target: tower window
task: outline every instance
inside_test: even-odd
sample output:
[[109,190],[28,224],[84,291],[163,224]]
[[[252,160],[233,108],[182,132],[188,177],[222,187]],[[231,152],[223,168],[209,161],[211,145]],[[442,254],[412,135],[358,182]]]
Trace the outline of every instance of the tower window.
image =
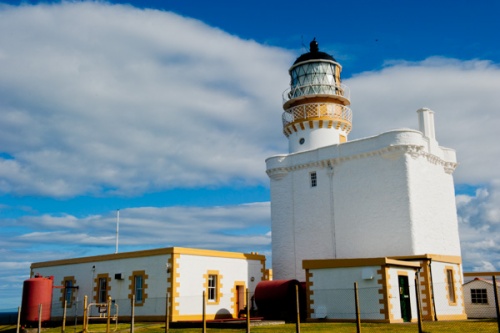
[[300,143],[301,145],[305,143],[305,139],[303,138],[302,137],[299,141],[299,145]]
[[310,175],[310,179],[311,187],[316,187],[317,185],[317,173],[315,172],[311,172]]

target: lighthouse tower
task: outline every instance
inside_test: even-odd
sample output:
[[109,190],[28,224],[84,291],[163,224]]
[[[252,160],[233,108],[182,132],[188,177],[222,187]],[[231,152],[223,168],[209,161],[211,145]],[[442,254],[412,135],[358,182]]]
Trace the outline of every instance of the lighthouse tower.
[[283,131],[289,141],[289,152],[293,153],[345,142],[352,125],[352,114],[350,109],[349,90],[341,82],[340,75],[342,68],[331,55],[319,51],[318,43],[314,39],[310,44],[310,52],[301,55],[294,63],[289,72],[291,79],[290,88],[283,93]]
[[452,172],[456,166],[455,150],[439,146],[434,127],[434,113],[425,107],[417,111],[419,130],[405,129],[394,130],[371,137],[354,140],[346,140],[353,124],[348,89],[340,83],[341,66],[332,56],[320,51],[317,42],[312,40],[310,51],[298,57],[290,69],[291,86],[284,94],[283,131],[289,142],[289,153],[271,157],[266,160],[267,173],[270,178],[271,205],[273,278],[305,280],[303,260],[342,259],[380,257],[420,256],[430,254],[453,257],[460,263],[460,248]]

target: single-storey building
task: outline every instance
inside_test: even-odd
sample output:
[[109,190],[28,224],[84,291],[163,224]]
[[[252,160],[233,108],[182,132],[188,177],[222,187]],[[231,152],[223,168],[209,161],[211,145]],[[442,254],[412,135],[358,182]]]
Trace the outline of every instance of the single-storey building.
[[[468,318],[472,319],[495,318],[497,317],[496,311],[494,286],[490,275],[490,280],[485,276],[480,277],[476,277],[472,280],[464,283],[463,287],[464,293],[465,310]],[[499,281],[496,281],[497,289],[497,295],[500,295],[499,285],[500,287]],[[500,276],[496,277],[500,279]]]
[[356,282],[358,287],[359,311],[361,320],[366,321],[395,323],[400,322],[413,322],[417,320],[417,288],[422,311],[422,320],[453,320],[466,319],[463,304],[461,258],[457,257],[425,254],[418,256],[340,259],[304,260],[303,267],[306,271],[306,284],[308,299],[308,317],[314,320],[344,321],[356,319],[354,283]]
[[245,307],[245,292],[247,288],[252,291],[260,281],[267,279],[269,272],[265,266],[265,256],[255,253],[241,253],[174,247],[157,249],[33,263],[31,267],[31,276],[53,276],[55,289],[52,298],[52,309],[51,316],[52,320],[63,317],[63,303],[66,299],[68,308],[79,307],[78,314],[82,313],[82,301],[87,295],[89,316],[98,316],[99,309],[111,296],[112,302],[112,313],[118,311],[120,317],[131,317],[131,300],[135,298],[134,305],[135,317],[139,320],[163,320],[166,314],[167,292],[169,296],[169,317],[172,322],[202,319],[203,293],[205,291],[207,319],[238,317],[239,311]]

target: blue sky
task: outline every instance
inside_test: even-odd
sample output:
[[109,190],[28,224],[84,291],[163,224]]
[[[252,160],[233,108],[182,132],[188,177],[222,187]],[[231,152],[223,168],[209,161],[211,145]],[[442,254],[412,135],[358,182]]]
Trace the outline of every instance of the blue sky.
[[396,128],[417,128],[416,109],[426,106],[436,111],[436,135],[440,144],[457,150],[459,165],[454,175],[465,270],[499,270],[500,189],[498,131],[500,124],[500,51],[498,41],[500,2],[487,0],[473,5],[464,1],[316,1],[305,6],[303,1],[175,1],[97,2],[4,2],[0,7],[0,277],[0,310],[19,306],[23,279],[27,279],[31,262],[109,253],[115,250],[115,211],[120,208],[120,251],[171,246],[186,246],[265,253],[270,259],[270,221],[268,179],[265,173],[264,158],[287,151],[287,142],[281,131],[281,93],[288,87],[288,68],[315,36],[322,50],[332,54],[343,66],[342,77],[351,90],[353,127],[349,140],[370,136]]

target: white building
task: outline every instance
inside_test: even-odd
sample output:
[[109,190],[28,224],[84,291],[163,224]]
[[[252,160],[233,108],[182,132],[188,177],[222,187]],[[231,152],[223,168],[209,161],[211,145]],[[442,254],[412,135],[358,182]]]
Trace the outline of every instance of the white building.
[[[331,56],[318,50],[317,42],[313,41],[309,52],[299,57],[290,69],[291,87],[284,94],[283,131],[289,141],[289,153],[266,159],[271,191],[273,278],[278,279],[290,279],[307,280],[311,291],[312,281],[306,273],[308,266],[302,262],[310,263],[319,260],[398,257],[447,258],[445,271],[438,273],[449,274],[454,292],[446,287],[445,278],[442,285],[431,284],[432,296],[455,297],[455,301],[450,303],[452,308],[439,313],[436,305],[429,315],[432,320],[441,317],[456,319],[465,318],[461,288],[461,257],[452,173],[457,165],[454,150],[439,146],[435,136],[433,112],[425,108],[418,110],[419,130],[403,129],[386,132],[376,136],[352,141],[346,140],[353,122],[348,89],[340,83],[341,65]],[[327,288],[336,286],[335,279],[323,279],[320,286],[314,281],[314,287]],[[403,318],[393,318],[387,313],[385,321],[397,321]],[[313,316],[314,310],[311,306],[309,315]],[[309,271],[317,268],[315,263]]]
[[[491,275],[486,275],[489,273],[479,274],[483,277],[477,277],[472,280],[465,282],[463,286],[465,305],[465,310],[468,318],[473,319],[493,318],[497,318],[495,299],[495,292],[493,282],[491,279]],[[497,295],[500,295],[499,283],[496,280],[497,290]],[[499,273],[495,271],[495,275],[498,277]],[[476,273],[467,273],[467,275],[472,275]]]
[[31,275],[54,276],[54,286],[59,286],[54,292],[52,299],[52,311],[51,316],[53,320],[63,316],[63,302],[66,297],[69,309],[78,302],[81,306],[84,296],[88,296],[88,302],[93,316],[97,315],[97,308],[90,304],[105,303],[111,296],[114,306],[118,305],[119,317],[130,318],[132,297],[135,297],[135,315],[137,320],[164,320],[166,312],[166,297],[168,292],[170,300],[169,305],[170,321],[202,320],[203,293],[205,290],[207,319],[238,317],[238,312],[245,307],[245,292],[247,288],[253,291],[259,282],[267,278],[267,272],[265,266],[265,256],[254,253],[250,254],[174,247],[133,252],[113,254],[35,263],[31,264]]

